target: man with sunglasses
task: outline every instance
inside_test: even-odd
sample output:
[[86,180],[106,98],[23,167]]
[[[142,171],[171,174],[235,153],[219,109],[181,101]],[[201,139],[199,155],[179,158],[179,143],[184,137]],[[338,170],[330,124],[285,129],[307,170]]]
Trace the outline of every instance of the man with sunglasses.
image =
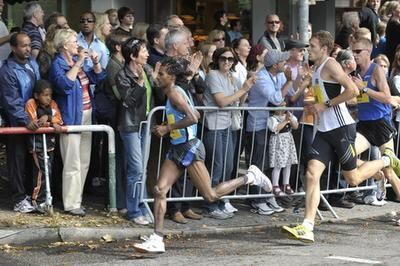
[[281,22],[277,14],[271,14],[266,17],[265,23],[266,29],[266,30],[263,35],[259,40],[258,43],[263,45],[263,46],[269,50],[276,49],[280,51],[284,51],[285,49],[285,45],[283,41],[278,38],[279,29],[280,29]]
[[[310,41],[309,55],[315,66],[315,70],[312,77],[312,87],[315,97],[315,103],[305,107],[314,112],[316,121],[317,132],[314,138],[309,156],[306,177],[306,188],[305,211],[303,223],[294,227],[283,226],[282,231],[288,238],[310,243],[314,243],[314,223],[318,205],[320,200],[320,177],[332,159],[336,158],[340,160],[343,178],[352,186],[356,186],[386,167],[399,168],[400,162],[391,150],[385,149],[384,154],[380,159],[362,163],[358,165],[357,158],[358,147],[357,146],[355,122],[344,103],[358,95],[358,88],[345,73],[340,65],[329,55],[333,48],[334,40],[331,34],[326,31],[320,31],[313,35]],[[374,131],[376,139],[381,139],[379,131]],[[354,49],[367,49],[367,47],[353,48]],[[372,43],[370,48],[372,51]]]
[[[380,66],[370,60],[371,53],[373,45],[371,39],[361,38],[353,42],[352,49],[353,55],[358,67],[359,74],[352,77],[353,81],[358,87],[360,94],[357,98],[358,119],[356,144],[357,154],[366,150],[371,146],[378,146],[382,154],[393,153],[394,147],[394,143],[393,139],[396,133],[391,121],[392,112],[390,91],[384,71]],[[396,195],[400,195],[400,181],[398,177],[400,174],[400,168],[391,169],[387,167],[384,171],[385,176],[391,184]],[[384,191],[381,196],[382,200],[385,196],[384,180],[380,180],[380,188]]]
[[[77,39],[79,46],[85,49],[88,49],[89,53],[96,52],[99,57],[99,62],[102,68],[105,69],[109,60],[109,52],[106,46],[94,33],[96,18],[94,14],[90,11],[86,11],[81,15],[80,20],[80,30],[81,30],[78,34]],[[92,60],[88,60],[88,65],[93,66]]]

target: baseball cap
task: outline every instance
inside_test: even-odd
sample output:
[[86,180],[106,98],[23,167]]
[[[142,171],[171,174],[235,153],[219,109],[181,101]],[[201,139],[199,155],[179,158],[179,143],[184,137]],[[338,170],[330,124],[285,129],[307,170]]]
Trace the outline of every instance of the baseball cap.
[[269,67],[280,62],[288,60],[289,56],[289,52],[283,52],[273,49],[275,50],[269,50],[264,58],[264,65],[267,67]]
[[292,49],[293,48],[305,48],[309,46],[307,43],[304,43],[298,40],[294,40],[290,39],[285,42],[285,49],[288,50]]

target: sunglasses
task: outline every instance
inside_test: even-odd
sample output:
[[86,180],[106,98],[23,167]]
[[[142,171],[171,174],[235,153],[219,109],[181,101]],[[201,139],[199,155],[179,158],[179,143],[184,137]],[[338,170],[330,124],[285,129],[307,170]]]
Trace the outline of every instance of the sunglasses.
[[229,61],[227,62],[233,63],[234,61],[234,57],[229,57],[221,56],[220,55],[219,60],[224,62]]
[[351,51],[354,53],[352,54],[359,54],[363,51],[368,49],[355,49]]
[[271,24],[280,24],[280,21],[269,21],[266,23]]
[[80,21],[80,24],[89,23],[93,23],[96,21],[93,19],[80,19],[79,23]]
[[225,38],[216,38],[212,40],[214,41],[213,42],[225,41]]

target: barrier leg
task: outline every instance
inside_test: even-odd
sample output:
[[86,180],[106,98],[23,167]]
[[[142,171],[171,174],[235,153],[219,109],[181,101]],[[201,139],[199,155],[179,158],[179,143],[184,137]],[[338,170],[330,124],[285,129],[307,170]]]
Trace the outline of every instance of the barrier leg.
[[[321,198],[324,203],[325,203],[329,210],[332,214],[335,217],[333,218],[339,219],[339,217],[333,209],[332,207],[323,195],[321,193]],[[321,220],[323,220],[322,218]]]
[[50,185],[50,181],[48,169],[48,158],[47,149],[46,134],[42,134],[43,140],[43,152],[45,176],[46,186],[45,185],[46,198],[45,203],[46,209],[50,215],[53,215],[52,196],[51,197]]

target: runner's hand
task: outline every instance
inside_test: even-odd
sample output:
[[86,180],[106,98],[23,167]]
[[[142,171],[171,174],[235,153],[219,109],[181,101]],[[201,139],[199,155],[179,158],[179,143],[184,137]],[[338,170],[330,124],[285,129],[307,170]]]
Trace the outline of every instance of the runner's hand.
[[169,133],[169,126],[167,125],[157,125],[159,126],[155,126],[153,129],[154,134],[159,137],[162,137]]

